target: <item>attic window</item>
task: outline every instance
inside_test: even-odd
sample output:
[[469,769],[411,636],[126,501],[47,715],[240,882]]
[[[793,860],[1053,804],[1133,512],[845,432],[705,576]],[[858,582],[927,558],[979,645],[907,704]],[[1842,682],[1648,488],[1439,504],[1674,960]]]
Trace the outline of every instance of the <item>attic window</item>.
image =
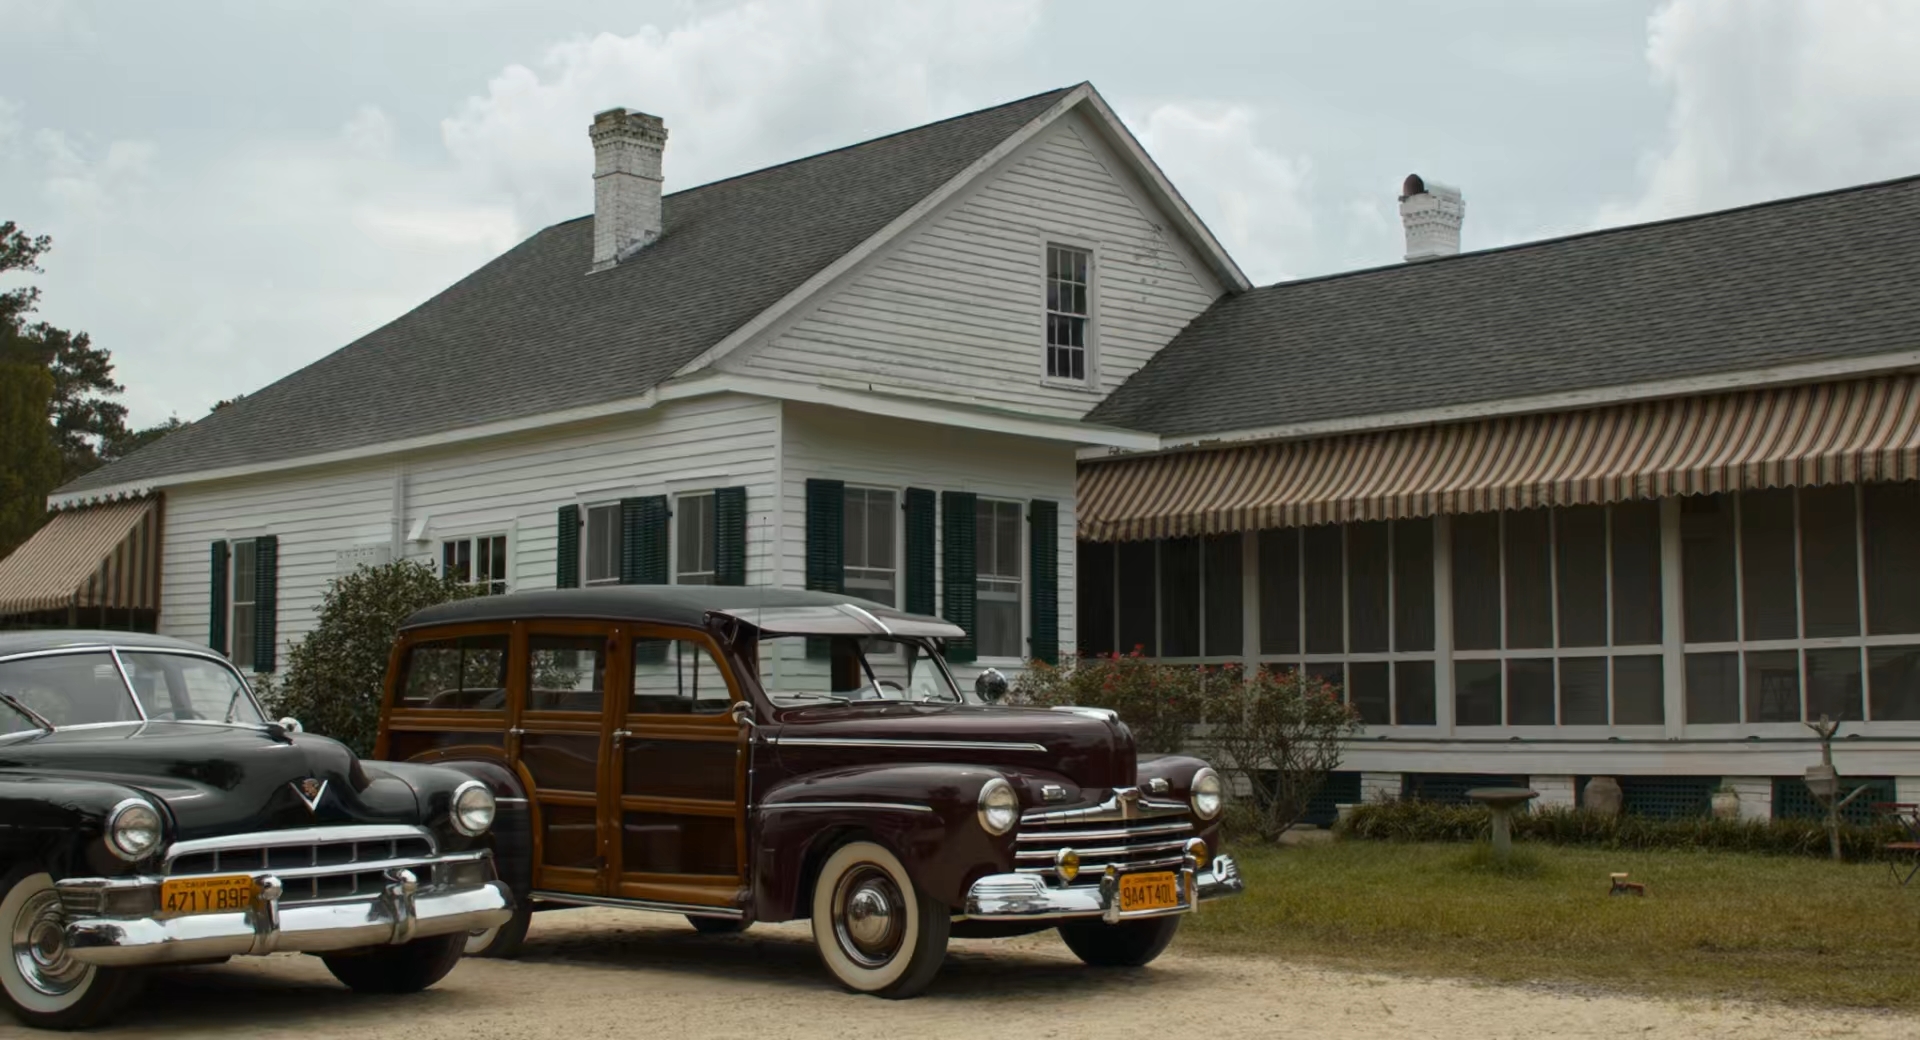
[[1048,378],[1081,381],[1087,380],[1087,327],[1090,313],[1089,296],[1090,253],[1086,250],[1050,244],[1047,249],[1046,374]]

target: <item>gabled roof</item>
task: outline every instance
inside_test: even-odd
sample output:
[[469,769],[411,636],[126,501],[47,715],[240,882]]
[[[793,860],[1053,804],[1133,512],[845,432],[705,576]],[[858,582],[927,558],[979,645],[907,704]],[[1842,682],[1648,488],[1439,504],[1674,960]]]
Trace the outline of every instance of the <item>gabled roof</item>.
[[1222,298],[1087,417],[1088,421],[1185,438],[1340,423],[1361,429],[1375,417],[1467,411],[1492,402],[1728,376],[1820,362],[1836,371],[1877,358],[1920,352],[1920,176],[1696,216],[1266,287]]
[[665,196],[662,235],[652,246],[615,268],[590,275],[593,218],[583,217],[546,228],[390,324],[201,420],[55,491],[56,495],[148,482],[164,477],[324,454],[631,398],[643,394],[884,228],[1073,92],[1065,88]]

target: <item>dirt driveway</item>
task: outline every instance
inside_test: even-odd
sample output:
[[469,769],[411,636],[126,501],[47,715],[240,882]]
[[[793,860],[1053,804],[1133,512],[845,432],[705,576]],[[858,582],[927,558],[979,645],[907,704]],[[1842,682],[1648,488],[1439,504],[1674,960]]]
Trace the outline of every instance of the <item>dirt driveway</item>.
[[1144,971],[1092,973],[1081,968],[1051,936],[1004,942],[957,942],[940,979],[917,1001],[889,1002],[845,993],[829,982],[801,926],[761,926],[737,937],[700,938],[678,918],[634,912],[571,909],[537,916],[527,955],[518,962],[468,961],[431,992],[404,998],[356,997],[336,985],[317,960],[288,954],[161,974],[119,1026],[90,1035],[198,1037],[513,1040],[517,1038],[695,1040],[796,1038],[1112,1040],[1169,1036],[1498,1040],[1502,1038],[1911,1038],[1920,1034],[1920,1020],[1863,1014],[1826,1015],[1738,1006],[1707,1006],[1348,974],[1273,963],[1171,953]]

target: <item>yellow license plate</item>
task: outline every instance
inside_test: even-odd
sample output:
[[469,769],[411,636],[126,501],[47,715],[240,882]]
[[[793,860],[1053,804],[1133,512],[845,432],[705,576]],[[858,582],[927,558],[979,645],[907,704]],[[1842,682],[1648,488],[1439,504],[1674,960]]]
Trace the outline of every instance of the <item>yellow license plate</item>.
[[1135,874],[1120,877],[1120,908],[1122,912],[1130,912],[1174,908],[1179,905],[1176,875],[1170,872]]
[[243,874],[166,880],[161,884],[160,901],[161,914],[174,916],[239,911],[249,909],[255,894],[254,880],[250,875]]

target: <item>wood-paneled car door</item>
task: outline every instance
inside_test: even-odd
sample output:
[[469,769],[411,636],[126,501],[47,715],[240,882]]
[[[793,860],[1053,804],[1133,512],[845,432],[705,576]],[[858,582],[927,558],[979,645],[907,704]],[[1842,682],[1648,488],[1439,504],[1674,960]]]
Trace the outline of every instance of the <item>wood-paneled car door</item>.
[[516,648],[518,698],[511,753],[533,783],[529,794],[536,818],[532,884],[536,890],[594,895],[607,893],[609,829],[605,827],[609,735],[618,707],[610,697],[608,677],[619,675],[626,657],[611,623],[538,622],[524,628],[524,649]]
[[630,630],[624,649],[630,665],[625,712],[614,735],[614,789],[618,796],[619,836],[612,851],[617,871],[618,897],[684,905],[734,907],[744,876],[746,760],[743,733],[727,711],[741,691],[720,662],[716,646],[704,632],[640,626]]

